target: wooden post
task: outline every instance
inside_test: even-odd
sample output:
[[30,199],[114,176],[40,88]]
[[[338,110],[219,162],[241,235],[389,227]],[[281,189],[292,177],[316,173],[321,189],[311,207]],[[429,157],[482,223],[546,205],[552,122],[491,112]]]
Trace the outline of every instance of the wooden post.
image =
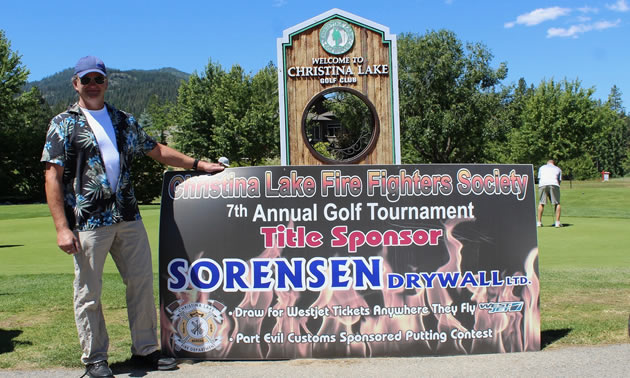
[[[338,9],[333,9],[284,31],[283,37],[278,39],[278,76],[280,112],[281,159],[283,165],[312,165],[344,163],[373,164],[400,164],[397,61],[396,36],[389,33],[389,28]],[[373,125],[372,134],[361,147],[361,151],[346,159],[339,159],[323,156],[313,148],[313,137],[309,141],[305,128],[305,122],[313,117],[309,110],[328,95],[340,92],[352,95],[362,100],[373,115]]]

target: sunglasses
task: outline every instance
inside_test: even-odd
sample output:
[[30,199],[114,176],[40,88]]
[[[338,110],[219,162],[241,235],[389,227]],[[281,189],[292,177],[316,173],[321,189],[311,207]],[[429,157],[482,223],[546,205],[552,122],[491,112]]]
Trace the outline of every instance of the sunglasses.
[[85,76],[84,76],[80,78],[80,81],[82,85],[88,85],[92,80],[93,79],[96,83],[97,84],[103,84],[105,81],[105,77],[103,76],[97,76],[93,78]]

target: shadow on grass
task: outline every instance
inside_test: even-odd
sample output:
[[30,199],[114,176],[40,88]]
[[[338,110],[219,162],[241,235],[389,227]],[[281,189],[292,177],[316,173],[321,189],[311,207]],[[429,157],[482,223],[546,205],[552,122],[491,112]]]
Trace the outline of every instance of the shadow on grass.
[[5,330],[0,328],[0,354],[9,353],[14,351],[16,345],[32,345],[32,343],[28,341],[21,341],[13,340],[24,332],[20,330]]
[[563,225],[560,227],[555,227],[553,224],[549,225],[540,226],[540,227],[549,228],[559,228],[570,227],[574,226],[574,224],[566,223],[560,223]]
[[17,247],[22,247],[25,245],[0,245],[0,248],[4,248]]
[[541,331],[541,349],[543,349],[568,335],[573,329],[568,328],[563,329]]

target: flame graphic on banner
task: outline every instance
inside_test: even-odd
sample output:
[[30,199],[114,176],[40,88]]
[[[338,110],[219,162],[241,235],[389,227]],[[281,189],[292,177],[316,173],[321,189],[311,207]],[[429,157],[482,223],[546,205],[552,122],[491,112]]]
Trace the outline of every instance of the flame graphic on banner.
[[[359,292],[353,289],[334,290],[326,286],[309,306],[304,304],[304,291],[246,291],[238,307],[244,310],[256,310],[264,312],[264,316],[226,316],[216,332],[216,338],[221,344],[219,348],[199,354],[195,358],[266,359],[285,358],[404,356],[531,351],[540,349],[539,279],[536,273],[537,247],[530,251],[523,267],[524,273],[518,272],[513,274],[527,277],[529,284],[522,286],[484,286],[459,288],[423,287],[414,289],[392,288]],[[444,226],[448,261],[435,272],[462,272],[462,244],[452,233],[459,221],[449,221]],[[349,309],[370,308],[366,300],[369,295],[369,303],[377,303],[383,308],[420,307],[431,308],[430,312],[418,314],[375,315],[335,314],[334,309]],[[177,325],[172,322],[166,307],[163,303],[161,307],[162,347],[173,356],[181,356],[172,343],[173,335],[177,334]],[[315,320],[308,317],[286,316],[288,307],[299,306],[303,308],[327,309],[328,316],[322,316]],[[180,306],[190,303],[210,301],[208,294],[191,290],[175,294]],[[464,301],[475,307],[474,315],[460,311],[454,313],[432,311],[432,305],[438,304],[444,308]],[[399,335],[400,341],[367,340],[349,341],[340,340],[342,335]],[[490,310],[480,309],[480,304],[504,305],[508,303],[523,306],[514,311]],[[271,248],[263,251],[257,258],[277,258],[282,256],[283,249]],[[492,330],[492,337],[452,337],[452,334],[463,335],[480,330]],[[388,251],[385,246],[378,255],[383,256],[384,274],[394,273],[388,261]],[[258,342],[235,343],[238,334],[259,336]],[[282,310],[284,316],[270,317],[267,309]],[[271,335],[276,341],[264,342],[263,334]],[[293,334],[294,342],[286,341],[289,334]]]

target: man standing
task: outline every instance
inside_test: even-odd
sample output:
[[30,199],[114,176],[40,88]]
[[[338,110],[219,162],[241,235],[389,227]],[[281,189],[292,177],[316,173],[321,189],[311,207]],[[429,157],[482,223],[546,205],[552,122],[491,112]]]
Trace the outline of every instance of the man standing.
[[562,175],[561,169],[555,165],[554,160],[549,160],[546,165],[541,166],[538,171],[539,187],[539,196],[538,217],[537,226],[542,227],[542,218],[544,207],[548,198],[555,207],[555,227],[562,227],[560,220],[561,211],[560,200],[560,186]]
[[107,71],[103,61],[93,56],[87,56],[77,61],[72,82],[79,97],[78,102],[51,120],[41,161],[46,163],[45,174],[46,196],[57,233],[57,243],[60,249],[74,257],[75,276],[74,285],[74,307],[76,324],[83,353],[81,358],[86,367],[86,375],[93,377],[110,377],[112,373],[107,362],[109,341],[101,306],[102,274],[106,255],[110,252],[126,286],[126,297],[132,342],[132,360],[154,369],[165,370],[175,368],[175,360],[161,357],[157,336],[157,320],[153,290],[153,276],[150,247],[134,193],[130,172],[133,159],[145,154],[166,165],[214,173],[224,170],[222,164],[200,161],[157,142],[142,129],[132,115],[118,110],[103,101],[108,85]]

